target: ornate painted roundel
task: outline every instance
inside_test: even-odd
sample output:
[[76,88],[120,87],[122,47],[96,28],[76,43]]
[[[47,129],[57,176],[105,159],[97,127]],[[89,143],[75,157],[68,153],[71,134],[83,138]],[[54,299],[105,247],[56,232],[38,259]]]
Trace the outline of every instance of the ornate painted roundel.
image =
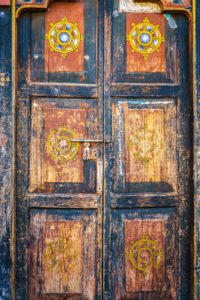
[[144,235],[141,239],[135,242],[133,241],[128,255],[132,266],[134,270],[138,270],[142,272],[146,273],[148,269],[158,269],[163,259],[163,254],[156,241],[150,239],[148,236]]
[[161,34],[160,30],[159,29],[159,25],[155,25],[151,24],[148,18],[145,18],[142,23],[140,23],[136,24],[132,23],[132,27],[133,27],[129,35],[127,35],[127,41],[129,41],[133,52],[135,51],[141,53],[144,57],[145,59],[152,53],[159,50],[161,43],[164,42],[164,38]]
[[52,160],[56,162],[64,163],[75,158],[79,150],[79,143],[77,142],[72,142],[71,140],[77,137],[74,131],[70,129],[62,127],[62,128],[55,129],[51,129],[46,142],[46,150]]
[[50,24],[51,28],[48,34],[46,34],[46,38],[48,41],[51,48],[51,51],[55,51],[60,53],[64,57],[69,53],[74,51],[78,52],[78,47],[80,43],[83,38],[78,28],[78,24],[74,22],[74,24],[69,22],[65,16],[60,22]]

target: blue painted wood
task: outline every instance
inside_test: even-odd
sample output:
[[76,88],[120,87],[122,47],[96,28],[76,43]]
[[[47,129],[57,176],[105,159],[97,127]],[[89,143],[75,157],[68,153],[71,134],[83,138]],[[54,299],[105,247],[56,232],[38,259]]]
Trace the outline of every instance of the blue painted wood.
[[194,85],[194,126],[195,124],[194,131],[194,193],[195,199],[194,208],[194,213],[196,218],[195,229],[196,236],[194,237],[197,251],[196,256],[195,263],[196,283],[194,291],[194,295],[196,296],[196,299],[200,299],[200,206],[199,202],[200,198],[200,172],[199,174],[200,166],[200,38],[199,40],[200,32],[200,3],[198,0],[194,2],[196,2],[196,6],[194,10],[196,13],[196,30],[194,33],[196,40],[196,48],[194,49],[194,53],[196,57],[196,65],[194,65],[195,80]]
[[[12,112],[13,108],[12,103],[12,68],[11,51],[12,47],[11,36],[11,8],[0,7],[0,84],[0,118],[1,122],[0,131],[0,167],[1,171],[0,178],[0,299],[5,300],[11,300],[11,269],[12,265],[11,260],[11,235],[12,213],[13,195],[12,197],[13,185],[12,163],[13,147],[13,119]],[[8,82],[3,83],[3,78],[5,74],[5,78],[9,78]]]

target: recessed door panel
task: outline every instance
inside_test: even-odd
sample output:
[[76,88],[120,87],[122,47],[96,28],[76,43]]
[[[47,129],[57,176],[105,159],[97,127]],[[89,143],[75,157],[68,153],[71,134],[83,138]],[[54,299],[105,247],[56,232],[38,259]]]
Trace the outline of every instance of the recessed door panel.
[[[153,13],[119,13],[118,15],[114,14],[112,19],[113,23],[112,36],[113,50],[112,54],[113,74],[112,73],[114,83],[124,82],[129,83],[135,82],[140,83],[148,82],[155,83],[170,83],[179,81],[179,76],[177,68],[177,64],[179,63],[177,52],[177,37],[179,34],[179,27],[183,21],[181,17],[174,15],[170,15],[173,25],[172,27],[163,14]],[[179,36],[179,40],[184,37]]]
[[115,157],[113,169],[113,190],[116,192],[155,192],[159,191],[166,192],[177,192],[177,127],[176,108],[177,104],[176,100],[140,100],[139,100],[117,101],[113,104],[113,128],[114,156]]
[[[55,210],[41,210],[33,209],[30,213],[29,244],[28,251],[28,293],[30,299],[48,299],[53,296],[55,299],[69,297],[74,297],[78,299],[91,297],[94,298],[96,293],[96,240],[97,236],[96,219],[96,214],[91,211],[81,212],[80,210],[76,211],[53,209]],[[88,277],[91,280],[88,282]]]
[[48,99],[32,99],[31,119],[30,160],[30,183],[29,188],[30,192],[67,192],[96,192],[96,174],[97,170],[96,162],[98,158],[98,147],[97,143],[90,144],[83,141],[98,140],[98,131],[99,117],[97,103],[92,100],[87,100],[83,101],[79,99],[67,100]]
[[113,299],[177,299],[177,287],[178,261],[177,224],[176,209],[164,209],[149,209],[123,210],[113,211],[112,234],[112,249],[113,253],[112,274],[112,283]]
[[126,13],[126,40],[127,38],[126,47],[126,73],[141,73],[148,72],[153,73],[157,72],[164,73],[166,72],[166,47],[165,42],[166,28],[165,30],[166,25],[165,18],[160,14],[138,14]]
[[24,40],[24,43],[30,42],[30,80],[36,82],[55,82],[90,83],[97,83],[97,68],[96,64],[97,60],[97,29],[96,25],[97,19],[97,5],[96,1],[89,1],[77,0],[79,1],[55,2],[52,3],[45,12],[31,14],[30,23],[31,31],[30,40]]

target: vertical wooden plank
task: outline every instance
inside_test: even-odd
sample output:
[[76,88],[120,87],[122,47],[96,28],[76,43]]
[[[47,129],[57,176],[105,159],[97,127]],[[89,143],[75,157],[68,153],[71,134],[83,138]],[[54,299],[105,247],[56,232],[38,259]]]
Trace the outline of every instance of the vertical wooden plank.
[[45,34],[45,12],[41,12],[37,11],[37,13],[32,13],[31,22],[31,35],[30,64],[30,80],[38,82],[43,81],[48,79],[48,74],[45,73],[44,70],[45,56],[44,58]]
[[[0,299],[10,300],[12,296],[12,274],[11,276],[12,268],[12,258],[11,256],[14,249],[14,246],[12,238],[12,224],[14,212],[13,207],[14,199],[13,195],[14,183],[14,163],[13,159],[14,155],[14,140],[13,136],[14,130],[14,116],[15,116],[13,98],[14,89],[12,92],[12,46],[14,51],[14,45],[12,45],[12,16],[10,7],[0,7],[0,32],[1,30],[0,39],[0,167],[1,171],[0,178]],[[8,3],[4,1],[1,5]]]
[[194,78],[193,87],[194,113],[194,175],[194,231],[193,235],[194,241],[193,250],[194,254],[193,263],[194,267],[193,276],[194,280],[193,291],[193,296],[195,300],[200,299],[200,203],[200,172],[199,174],[200,166],[200,141],[199,137],[200,129],[200,71],[200,42],[199,38],[200,34],[200,2],[196,0],[193,0],[193,36],[192,34],[193,40],[193,80]]

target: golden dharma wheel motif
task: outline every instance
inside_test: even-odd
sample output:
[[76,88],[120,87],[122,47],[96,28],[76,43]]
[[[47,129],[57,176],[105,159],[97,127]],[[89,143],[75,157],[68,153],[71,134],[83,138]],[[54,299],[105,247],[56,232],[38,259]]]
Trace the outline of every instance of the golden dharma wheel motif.
[[133,241],[130,249],[128,255],[130,261],[133,268],[133,270],[137,270],[142,272],[145,273],[150,269],[159,269],[160,265],[163,260],[163,254],[156,241],[150,239],[148,236],[144,235],[141,239],[135,242]]
[[46,142],[46,150],[52,160],[57,162],[64,163],[75,158],[79,150],[79,143],[77,142],[72,142],[71,140],[77,137],[74,131],[70,129],[66,128],[62,127],[64,128],[52,129],[51,129]]
[[129,41],[133,52],[135,51],[141,54],[142,54],[145,59],[151,54],[156,51],[160,52],[159,51],[161,44],[165,40],[161,33],[159,29],[159,25],[155,25],[151,24],[148,18],[145,18],[142,23],[140,23],[136,24],[132,23],[132,27],[133,27],[129,35],[127,35],[127,41]]
[[48,34],[46,34],[46,38],[48,41],[51,48],[51,51],[55,51],[60,53],[64,57],[69,53],[74,51],[78,52],[78,47],[83,37],[78,28],[78,24],[74,22],[74,24],[69,22],[65,16],[60,22],[50,24],[51,28]]
[[159,144],[160,146],[160,140],[154,130],[150,130],[146,127],[141,127],[135,132],[129,136],[129,144],[132,149],[133,155],[136,160],[139,160],[147,164],[152,160],[154,156],[160,149]]

